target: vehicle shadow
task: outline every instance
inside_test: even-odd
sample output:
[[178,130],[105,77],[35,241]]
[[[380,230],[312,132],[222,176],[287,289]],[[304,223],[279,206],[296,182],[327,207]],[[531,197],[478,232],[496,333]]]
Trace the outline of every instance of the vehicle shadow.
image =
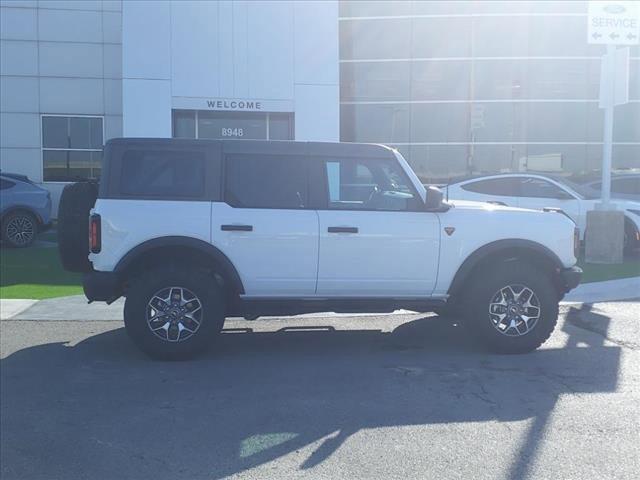
[[[227,330],[210,353],[194,361],[173,363],[150,361],[131,345],[122,328],[94,335],[73,346],[57,343],[36,346],[13,353],[1,362],[2,478],[175,478],[223,478],[309,447],[312,451],[299,461],[298,469],[310,469],[326,460],[353,434],[367,428],[533,419],[532,427],[510,470],[512,478],[523,477],[533,460],[548,419],[560,395],[567,393],[614,392],[617,381],[621,350],[597,341],[598,335],[588,332],[579,341],[589,346],[543,349],[528,355],[502,356],[488,354],[461,335],[457,326],[434,316],[399,325],[392,333],[375,330],[339,330],[328,327],[283,328],[277,331],[255,332],[250,329]],[[570,334],[583,331],[568,325]],[[435,454],[425,446],[425,455]]]

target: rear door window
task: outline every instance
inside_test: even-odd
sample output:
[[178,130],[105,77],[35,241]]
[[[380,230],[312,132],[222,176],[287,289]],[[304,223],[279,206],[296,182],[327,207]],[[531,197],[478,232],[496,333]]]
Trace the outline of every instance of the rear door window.
[[517,189],[518,182],[517,178],[511,177],[504,178],[496,178],[476,181],[465,184],[461,186],[462,189],[473,192],[487,195],[502,196],[516,196],[518,192],[518,187]]
[[200,199],[204,196],[205,182],[205,155],[203,151],[137,150],[126,150],[122,157],[122,163],[120,185],[120,193],[127,196],[146,197],[155,197],[165,199]]
[[520,177],[520,192],[519,196],[523,197],[556,199],[565,197],[567,193],[559,187],[548,181],[539,178],[531,177]]
[[303,157],[283,155],[270,155],[236,154],[227,156],[225,166],[225,200],[229,205],[239,208],[301,209],[308,208],[308,187],[307,160]]

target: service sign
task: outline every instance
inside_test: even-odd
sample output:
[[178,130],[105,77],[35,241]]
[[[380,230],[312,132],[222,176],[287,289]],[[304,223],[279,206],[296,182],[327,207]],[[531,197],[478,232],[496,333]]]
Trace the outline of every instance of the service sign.
[[588,43],[592,44],[637,45],[639,42],[640,30],[640,2],[636,1],[593,1],[589,2],[588,25]]

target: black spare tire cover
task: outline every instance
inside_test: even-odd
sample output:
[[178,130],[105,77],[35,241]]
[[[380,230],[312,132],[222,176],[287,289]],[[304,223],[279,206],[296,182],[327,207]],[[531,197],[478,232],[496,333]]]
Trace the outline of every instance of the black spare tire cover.
[[58,208],[58,247],[62,265],[65,270],[76,272],[87,272],[92,270],[92,266],[88,259],[89,249],[88,229],[89,225],[89,211],[94,206],[98,193],[98,184],[94,182],[77,182],[64,187]]

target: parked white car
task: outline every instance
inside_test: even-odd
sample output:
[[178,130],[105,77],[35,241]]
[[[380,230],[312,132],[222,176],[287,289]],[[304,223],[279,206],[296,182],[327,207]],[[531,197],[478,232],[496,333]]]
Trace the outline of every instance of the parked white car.
[[[502,174],[498,175],[478,177],[461,181],[448,186],[448,195],[451,200],[467,200],[487,202],[500,205],[531,209],[556,208],[561,209],[574,220],[580,231],[580,239],[584,240],[587,212],[595,209],[596,204],[600,202],[599,197],[592,192],[568,181],[562,179],[536,174]],[[640,246],[640,202],[622,199],[614,199],[615,207],[624,210],[625,216],[625,250],[632,250]]]
[[312,312],[387,312],[402,308],[423,312],[454,308],[476,337],[499,352],[522,353],[535,349],[547,339],[556,325],[560,298],[579,283],[581,270],[575,266],[577,240],[574,223],[562,213],[527,210],[469,202],[453,206],[443,201],[438,189],[425,189],[399,152],[380,145],[229,140],[219,141],[168,139],[118,139],[107,142],[100,185],[76,183],[65,187],[59,207],[60,251],[64,268],[84,272],[84,290],[89,301],[112,301],[125,295],[124,319],[127,332],[138,346],[154,357],[180,358],[205,348],[221,330],[225,317],[240,316],[250,319],[268,315],[287,315]]

